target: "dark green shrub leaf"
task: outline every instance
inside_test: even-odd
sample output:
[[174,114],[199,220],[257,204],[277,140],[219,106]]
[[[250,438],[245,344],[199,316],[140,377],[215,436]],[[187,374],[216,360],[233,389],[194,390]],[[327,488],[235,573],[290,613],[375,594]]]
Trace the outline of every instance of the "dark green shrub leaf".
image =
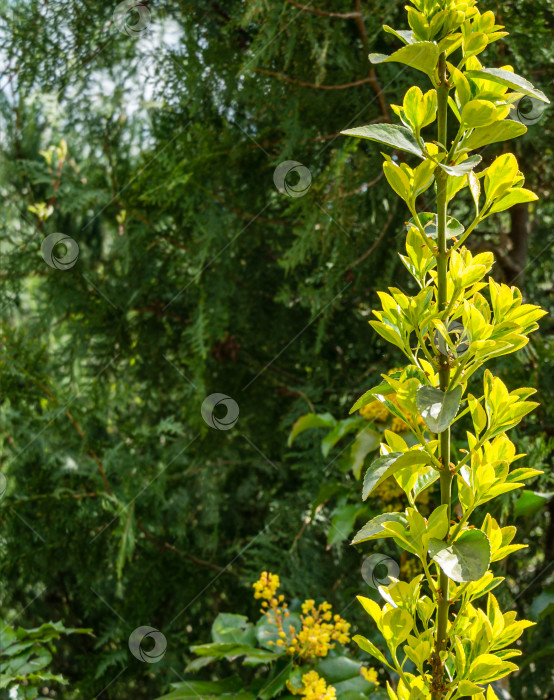
[[413,464],[425,464],[429,459],[426,453],[421,451],[413,451],[404,453],[397,452],[382,456],[376,459],[369,467],[364,478],[362,499],[365,501],[373,490],[386,479],[400,469]]
[[434,433],[441,433],[450,426],[457,414],[462,396],[462,386],[457,386],[451,391],[446,393],[439,389],[433,387],[423,386],[418,389],[416,396],[416,403],[420,414],[430,431]]
[[423,158],[424,155],[413,134],[407,127],[389,124],[372,124],[345,130],[341,132],[343,134],[371,140],[411,153]]
[[481,530],[465,530],[453,544],[449,545],[444,541],[432,538],[429,544],[429,553],[431,557],[440,567],[448,577],[459,583],[479,580],[487,571],[490,563],[491,550],[488,538]]
[[383,523],[392,522],[398,522],[407,527],[407,519],[405,515],[401,513],[392,512],[378,515],[366,523],[358,532],[352,540],[351,544],[357,544],[374,539],[387,538],[393,536],[391,532],[386,530],[382,527]]

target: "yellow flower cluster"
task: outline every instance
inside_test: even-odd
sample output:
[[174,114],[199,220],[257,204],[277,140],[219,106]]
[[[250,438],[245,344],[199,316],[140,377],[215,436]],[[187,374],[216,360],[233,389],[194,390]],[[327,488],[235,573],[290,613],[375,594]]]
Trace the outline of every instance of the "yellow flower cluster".
[[350,624],[337,614],[333,615],[331,605],[325,601],[316,607],[314,600],[306,600],[302,605],[302,613],[300,617],[302,626],[298,632],[293,625],[288,625],[288,630],[285,630],[285,622],[289,615],[288,607],[282,595],[277,596],[276,592],[279,586],[279,577],[267,572],[263,572],[259,580],[253,586],[255,590],[254,598],[263,598],[261,611],[265,613],[269,622],[277,628],[279,638],[270,644],[286,649],[287,653],[305,659],[310,659],[318,657],[325,657],[331,649],[335,647],[334,641],[344,645],[350,641]]
[[360,415],[367,420],[375,420],[382,423],[386,422],[390,415],[388,410],[379,400],[375,400],[370,403],[362,407],[359,411]]
[[262,598],[269,601],[274,597],[275,593],[280,586],[280,580],[278,575],[273,574],[263,571],[259,580],[254,583],[253,587],[255,591],[254,596],[255,599]]
[[289,691],[295,695],[302,695],[307,700],[334,700],[336,697],[336,692],[334,687],[326,684],[326,681],[318,675],[317,671],[310,671],[302,676],[302,688],[295,688],[288,680],[286,685]]
[[332,615],[332,607],[329,603],[325,602],[316,607],[314,600],[306,600],[302,606],[302,627],[299,632],[293,635],[288,648],[288,652],[306,658],[323,657],[327,655],[330,649],[334,648],[334,640],[344,645],[350,641],[349,629],[351,625],[343,619],[338,614]]
[[361,675],[369,682],[379,685],[378,679],[378,675],[377,671],[373,668],[367,668],[363,666],[361,668]]

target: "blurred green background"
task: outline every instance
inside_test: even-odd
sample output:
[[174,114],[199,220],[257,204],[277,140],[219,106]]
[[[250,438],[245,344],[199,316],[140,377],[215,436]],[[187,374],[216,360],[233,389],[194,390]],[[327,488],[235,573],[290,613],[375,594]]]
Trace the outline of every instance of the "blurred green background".
[[[390,108],[414,82],[426,88],[423,75],[392,63],[370,70],[368,50],[390,53],[398,40],[380,30],[382,23],[404,29],[404,4],[396,0],[211,0],[146,2],[134,10],[106,2],[0,1],[1,156],[0,383],[3,493],[0,503],[0,617],[7,624],[29,628],[50,620],[93,629],[95,636],[73,635],[58,642],[53,667],[70,681],[55,697],[152,700],[177,680],[191,657],[189,645],[207,641],[214,616],[223,610],[257,616],[251,585],[263,569],[278,573],[289,596],[326,599],[355,626],[368,624],[351,601],[369,590],[360,570],[365,556],[382,551],[399,558],[393,545],[350,547],[351,530],[388,504],[374,501],[362,507],[359,484],[352,470],[354,433],[346,433],[333,448],[320,442],[326,431],[311,430],[286,446],[293,422],[310,411],[343,420],[357,397],[403,360],[366,325],[379,290],[391,285],[413,290],[397,252],[403,248],[406,213],[382,177],[378,144],[340,137],[340,129],[392,118]],[[512,434],[527,464],[545,470],[526,492],[509,493],[498,500],[495,517],[518,526],[517,541],[530,545],[497,568],[507,581],[498,594],[503,606],[540,623],[523,636],[522,671],[510,681],[513,698],[554,698],[554,480],[552,476],[554,389],[554,326],[549,315],[524,351],[491,367],[510,387],[535,386],[542,406]],[[495,278],[521,287],[527,300],[553,310],[552,109],[540,114],[532,103],[520,106],[519,119],[528,123],[528,133],[513,145],[528,184],[542,200],[487,219],[469,245],[496,253]],[[485,53],[489,66],[509,64],[553,97],[552,0],[482,1],[481,10],[491,9],[512,34]],[[141,624],[158,628],[168,640],[166,655],[158,664],[143,664],[129,653],[128,635]],[[79,246],[78,262],[64,270],[49,266],[41,255],[41,241],[56,231],[72,238]],[[218,392],[232,398],[241,413],[228,431],[210,428],[200,413],[205,398]],[[280,193],[273,180],[276,166],[293,160],[308,168],[312,183],[300,197]],[[464,221],[470,204],[463,195],[451,214]],[[501,145],[483,151],[485,165],[500,152]]]

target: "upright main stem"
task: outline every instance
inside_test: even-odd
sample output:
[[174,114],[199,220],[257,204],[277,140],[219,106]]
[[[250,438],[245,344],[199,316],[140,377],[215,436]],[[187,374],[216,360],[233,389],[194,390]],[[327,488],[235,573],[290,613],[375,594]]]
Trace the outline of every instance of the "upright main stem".
[[[437,281],[439,310],[444,311],[448,308],[447,287],[447,275],[448,259],[446,239],[447,215],[447,194],[448,174],[440,167],[436,170],[437,194]],[[433,664],[432,699],[439,700],[445,692],[444,675],[444,666],[440,659],[440,652],[446,648],[449,602],[449,579],[441,569],[438,591],[438,603],[436,625],[435,653]],[[449,89],[446,78],[446,57],[443,52],[439,59],[438,115],[438,142],[443,145],[446,152],[448,152],[447,138],[447,114]],[[441,503],[447,505],[448,522],[451,516],[451,497],[452,475],[450,471],[450,427],[439,435],[442,470],[440,475]],[[450,372],[448,356],[441,354],[439,358],[439,370],[440,388],[445,392],[449,384]]]

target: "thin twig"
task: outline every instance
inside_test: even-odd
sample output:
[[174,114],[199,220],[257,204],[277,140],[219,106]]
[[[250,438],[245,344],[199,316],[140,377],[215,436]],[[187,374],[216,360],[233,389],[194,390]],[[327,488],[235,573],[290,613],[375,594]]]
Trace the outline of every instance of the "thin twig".
[[317,15],[322,16],[333,18],[344,19],[355,19],[361,16],[359,12],[344,13],[332,12],[311,7],[303,5],[299,3],[294,0],[286,0],[287,3],[292,5],[305,12]]
[[262,73],[277,78],[283,81],[303,87],[306,87],[314,89],[329,90],[343,90],[373,82],[371,77],[369,77],[350,83],[335,85],[318,85],[318,84],[301,81],[291,78],[283,74],[256,67],[255,72]]
[[375,250],[382,240],[386,233],[393,219],[396,212],[397,206],[397,199],[395,202],[391,210],[391,212],[383,228],[376,239],[372,245],[360,258],[350,265],[349,264],[348,269],[352,269],[358,265],[362,262]]

